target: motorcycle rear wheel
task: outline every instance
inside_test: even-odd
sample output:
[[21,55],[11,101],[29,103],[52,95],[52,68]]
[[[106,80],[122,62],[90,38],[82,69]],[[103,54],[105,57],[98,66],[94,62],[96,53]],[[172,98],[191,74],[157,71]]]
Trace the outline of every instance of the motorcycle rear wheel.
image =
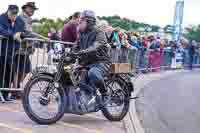
[[116,112],[120,112],[119,113],[115,115],[111,113],[113,113],[113,111],[110,111],[108,106],[105,106],[101,109],[102,113],[108,120],[113,121],[120,121],[124,119],[124,118],[127,114],[129,110],[130,104],[128,88],[124,82],[124,81],[118,78],[112,80],[107,82],[106,85],[107,87],[113,84],[117,84],[119,85],[121,89],[115,90],[114,89],[112,85],[111,88],[111,101],[112,103],[113,95],[114,94],[119,95],[116,97],[122,98],[119,102],[117,98],[117,101],[114,103],[118,104],[116,106],[123,104],[123,108],[119,111]]
[[[40,76],[35,78],[29,81],[26,85],[24,89],[23,97],[22,99],[23,107],[26,113],[30,119],[37,123],[42,125],[46,125],[53,124],[60,120],[63,116],[65,112],[66,102],[66,98],[64,90],[60,87],[55,87],[55,89],[57,92],[58,96],[55,96],[56,102],[59,102],[58,106],[57,111],[52,117],[48,118],[39,116],[40,115],[35,112],[34,113],[34,109],[35,108],[31,107],[31,102],[30,95],[31,91],[34,91],[34,85],[40,82],[47,82],[49,87],[50,84],[53,84],[53,77],[46,75],[42,75]],[[53,99],[46,97],[48,98],[45,98],[49,100],[41,99],[42,96],[38,97],[40,97],[36,99],[37,103],[39,100],[39,103],[35,106],[41,106],[41,111],[45,106],[49,109],[47,106],[52,102],[53,103],[50,99],[52,100]],[[36,109],[36,111],[38,110],[39,112],[39,109]],[[49,114],[49,112],[48,117],[50,113],[51,115],[51,111]],[[49,95],[48,93],[47,95]],[[41,91],[41,88],[40,89]]]

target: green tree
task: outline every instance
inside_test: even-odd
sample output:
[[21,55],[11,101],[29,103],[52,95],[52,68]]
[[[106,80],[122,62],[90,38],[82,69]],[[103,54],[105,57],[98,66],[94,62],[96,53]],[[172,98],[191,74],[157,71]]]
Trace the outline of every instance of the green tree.
[[114,27],[119,27],[128,31],[137,30],[138,28],[142,28],[151,27],[153,31],[157,32],[160,28],[159,26],[146,24],[144,23],[137,22],[133,20],[131,20],[127,18],[122,18],[119,16],[107,16],[109,17],[104,16],[103,17],[99,17],[99,18],[107,21]]
[[186,33],[185,37],[190,40],[195,40],[199,42],[200,42],[200,25],[196,26],[191,27],[193,28],[187,29],[188,33]]
[[[119,27],[127,31],[135,31],[139,29],[139,28],[143,28],[146,29],[148,27],[152,29],[152,31],[157,32],[160,28],[160,27],[155,25],[151,25],[144,23],[137,22],[133,20],[131,20],[127,18],[121,18],[120,16],[114,15],[116,16],[109,16],[97,17],[101,20],[105,20],[114,27]],[[50,29],[51,28],[55,28],[53,29],[59,30],[63,28],[65,19],[63,19],[59,18],[55,20],[53,19],[43,18],[34,22],[38,23],[33,26],[33,29],[34,31],[44,36],[47,36]]]
[[52,27],[53,28],[56,30],[59,30],[63,28],[64,24],[64,20],[63,20],[59,18],[56,20],[45,18],[41,18],[43,19],[38,20],[36,24],[33,25],[33,31],[38,33],[46,37],[48,36],[48,33]]

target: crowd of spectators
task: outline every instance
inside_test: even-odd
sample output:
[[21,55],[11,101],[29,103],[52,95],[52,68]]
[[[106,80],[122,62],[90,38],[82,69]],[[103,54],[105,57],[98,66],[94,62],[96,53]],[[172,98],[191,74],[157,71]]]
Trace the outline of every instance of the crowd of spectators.
[[[152,35],[140,35],[139,33],[126,31],[120,28],[115,28],[110,25],[107,21],[103,20],[98,20],[98,28],[104,31],[107,37],[108,42],[112,48],[111,52],[112,58],[112,63],[130,63],[133,69],[148,69],[154,71],[160,71],[161,67],[165,69],[178,68],[185,68],[192,69],[192,64],[200,64],[200,53],[199,44],[195,41],[189,41],[183,38],[179,41],[176,41],[165,38],[162,38],[158,36]],[[66,23],[59,38],[63,41],[72,42],[78,42],[78,33],[77,27],[80,15],[81,13],[77,12],[71,16],[69,20]],[[58,32],[56,36],[59,36]],[[56,34],[51,34],[54,35]]]
[[131,32],[118,28],[114,28],[104,20],[100,20],[99,25],[105,32],[107,36],[108,39],[107,39],[112,48],[112,62],[117,63],[128,63],[132,64],[134,69],[148,69],[154,71],[160,71],[161,68],[167,69],[176,68],[184,68],[189,69],[191,70],[193,65],[195,64],[199,64],[200,58],[200,44],[194,40],[188,41],[187,39],[183,38],[178,41],[172,40],[173,39],[161,38],[160,36],[156,35],[143,35],[136,32]]

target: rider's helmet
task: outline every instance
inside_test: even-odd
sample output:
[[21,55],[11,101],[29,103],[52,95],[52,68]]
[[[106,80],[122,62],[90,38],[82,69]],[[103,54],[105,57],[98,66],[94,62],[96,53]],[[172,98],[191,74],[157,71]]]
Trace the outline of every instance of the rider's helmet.
[[94,11],[88,10],[86,10],[82,12],[81,15],[81,19],[86,19],[87,23],[87,29],[89,29],[93,28],[96,24],[96,15]]

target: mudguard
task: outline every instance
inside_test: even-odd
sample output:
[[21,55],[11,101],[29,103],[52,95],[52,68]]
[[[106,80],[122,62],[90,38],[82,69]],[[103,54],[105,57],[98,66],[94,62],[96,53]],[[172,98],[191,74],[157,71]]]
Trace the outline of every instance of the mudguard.
[[134,90],[134,85],[131,80],[131,76],[128,74],[118,74],[116,75],[118,79],[119,77],[123,82],[124,80],[124,82],[128,87],[130,97],[131,95]]
[[31,78],[31,80],[38,77],[42,75],[46,75],[52,77],[53,78],[55,74],[50,73],[46,72],[40,72],[33,74]]

